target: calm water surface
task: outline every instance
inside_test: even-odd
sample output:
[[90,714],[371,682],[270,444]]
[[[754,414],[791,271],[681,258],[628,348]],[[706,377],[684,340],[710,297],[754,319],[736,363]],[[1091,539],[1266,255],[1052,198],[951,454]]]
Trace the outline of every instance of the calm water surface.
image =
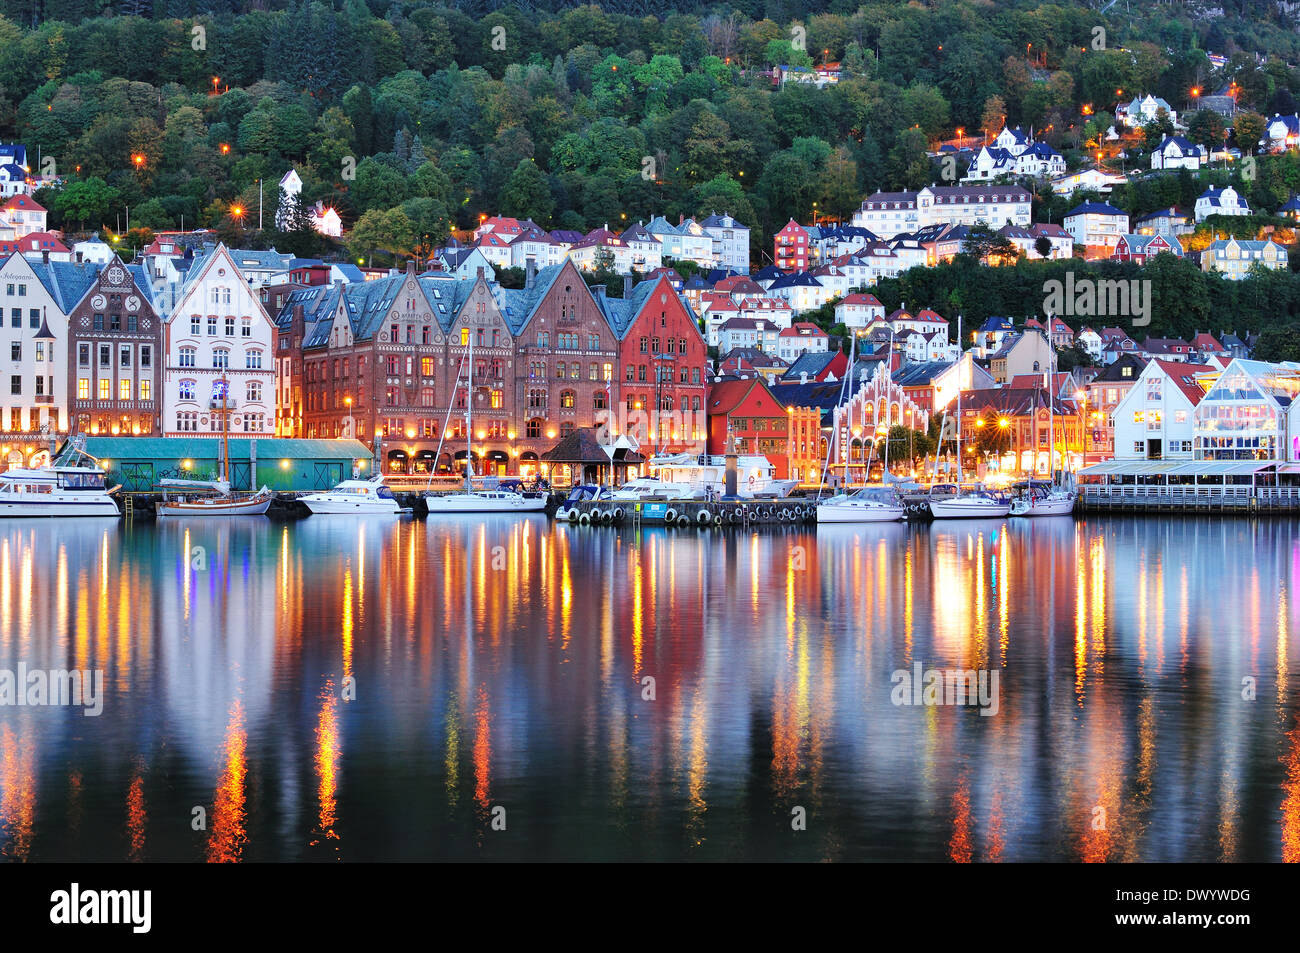
[[[1300,860],[1300,618],[1300,523],[1194,520],[1023,520],[716,533],[553,526],[543,518],[467,518],[421,522],[315,517],[288,526],[255,519],[140,525],[0,521],[0,669],[103,669],[105,702],[99,718],[74,707],[0,707],[0,854],[10,860],[752,859],[831,860]],[[914,666],[997,671],[999,709],[891,704],[892,673]],[[791,829],[801,807],[807,830]]]

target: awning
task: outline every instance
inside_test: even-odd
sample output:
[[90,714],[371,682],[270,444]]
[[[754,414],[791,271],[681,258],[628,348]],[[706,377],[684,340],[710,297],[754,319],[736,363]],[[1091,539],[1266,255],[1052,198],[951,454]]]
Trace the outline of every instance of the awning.
[[532,451],[524,451],[520,456],[521,461],[530,462],[535,462],[539,459],[537,453]]
[[389,459],[406,459],[408,455],[405,450],[396,449],[394,450],[390,450],[387,455]]
[[486,458],[494,462],[508,462],[509,457],[505,451],[497,450],[487,451]]
[[1214,475],[1248,475],[1274,466],[1274,462],[1264,461],[1209,461],[1184,462],[1170,473],[1179,475],[1190,474],[1209,476]]

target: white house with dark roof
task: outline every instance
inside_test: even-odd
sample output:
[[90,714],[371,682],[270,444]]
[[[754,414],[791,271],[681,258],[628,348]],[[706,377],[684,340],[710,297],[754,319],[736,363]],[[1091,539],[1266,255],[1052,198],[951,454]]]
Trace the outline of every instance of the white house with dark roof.
[[830,339],[828,334],[820,329],[817,325],[809,322],[797,322],[778,333],[777,354],[785,362],[792,363],[805,353],[822,353],[828,351],[830,346]]
[[1252,213],[1245,199],[1232,186],[1218,187],[1208,187],[1197,199],[1194,208],[1196,222],[1199,224],[1212,215],[1237,216],[1248,216]]
[[1149,361],[1134,384],[1115,407],[1111,415],[1114,422],[1115,459],[1193,459],[1195,411],[1205,393],[1197,377],[1210,369],[1158,358]]
[[1152,170],[1167,170],[1184,168],[1195,171],[1201,168],[1207,161],[1208,152],[1205,148],[1194,144],[1182,136],[1166,136],[1152,152],[1150,160]]
[[835,309],[836,321],[851,329],[864,328],[874,320],[885,318],[885,308],[873,294],[858,292],[846,296],[837,303]]
[[1287,115],[1280,115],[1276,113],[1267,123],[1265,137],[1269,150],[1275,152],[1280,152],[1300,147],[1300,116],[1295,114]]
[[1144,97],[1139,97],[1126,104],[1120,104],[1116,110],[1116,118],[1129,128],[1138,129],[1157,119],[1161,110],[1166,113],[1171,123],[1177,123],[1177,113],[1167,101],[1154,95],[1148,95]]
[[1217,239],[1201,252],[1201,268],[1202,272],[1217,271],[1230,280],[1236,280],[1245,277],[1255,265],[1271,270],[1282,270],[1288,268],[1288,257],[1286,249],[1271,240],[1244,240],[1230,237],[1226,239]]
[[740,222],[728,213],[713,213],[699,223],[704,232],[712,238],[714,259],[719,267],[736,271],[742,274],[748,274],[750,270],[750,227]]
[[1105,202],[1087,202],[1079,205],[1066,214],[1063,227],[1072,237],[1075,243],[1085,247],[1085,258],[1109,257],[1122,235],[1129,232],[1129,218],[1127,214]]

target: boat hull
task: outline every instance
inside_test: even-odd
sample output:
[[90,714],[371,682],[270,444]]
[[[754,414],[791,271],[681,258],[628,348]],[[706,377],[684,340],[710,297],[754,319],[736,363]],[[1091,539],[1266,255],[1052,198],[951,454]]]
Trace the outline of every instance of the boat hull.
[[1010,504],[994,502],[988,503],[981,502],[977,503],[955,499],[942,501],[932,500],[929,505],[932,516],[936,519],[959,519],[963,518],[984,519],[1005,517],[1009,515]]
[[7,500],[0,504],[0,518],[6,519],[19,518],[119,518],[120,514],[115,502],[109,498],[91,500]]
[[398,514],[399,508],[395,500],[379,502],[373,501],[363,501],[320,499],[310,500],[302,497],[301,501],[313,515],[393,516]]
[[905,509],[901,506],[866,506],[849,504],[823,503],[815,507],[816,523],[847,523],[892,522],[904,519]]
[[1013,506],[1009,515],[1020,517],[1064,516],[1072,515],[1076,501],[1071,497],[1070,499],[1040,500],[1034,501],[1022,506]]
[[240,501],[186,502],[159,502],[156,506],[157,518],[231,516],[257,516],[266,514],[272,501],[270,496]]
[[483,499],[458,495],[449,495],[442,497],[427,497],[426,502],[429,516],[489,513],[539,513],[545,510],[546,498],[524,498],[518,501]]

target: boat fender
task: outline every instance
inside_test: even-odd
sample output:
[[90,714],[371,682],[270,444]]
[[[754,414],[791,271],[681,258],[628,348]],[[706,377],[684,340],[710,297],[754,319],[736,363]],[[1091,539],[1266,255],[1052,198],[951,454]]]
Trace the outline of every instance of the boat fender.
[[714,522],[715,526],[722,526],[724,521],[724,517],[721,513],[717,513],[714,518]]
[[624,512],[621,507],[615,507],[611,514],[611,519],[616,522],[623,520]]
[[591,522],[591,515],[583,511],[578,517],[578,522],[583,525],[589,525]]
[[567,514],[569,522],[575,523],[579,522],[580,516],[578,509],[570,509]]
[[677,520],[678,525],[684,527],[689,525],[690,521],[689,517],[686,513],[682,513],[678,515]]
[[676,521],[677,514],[676,510],[670,507],[666,510],[664,519],[666,523],[672,522]]
[[729,518],[730,522],[734,524],[741,522],[741,515],[737,510],[732,510],[729,514]]
[[712,521],[712,514],[706,509],[701,509],[698,514],[698,521],[702,526]]

